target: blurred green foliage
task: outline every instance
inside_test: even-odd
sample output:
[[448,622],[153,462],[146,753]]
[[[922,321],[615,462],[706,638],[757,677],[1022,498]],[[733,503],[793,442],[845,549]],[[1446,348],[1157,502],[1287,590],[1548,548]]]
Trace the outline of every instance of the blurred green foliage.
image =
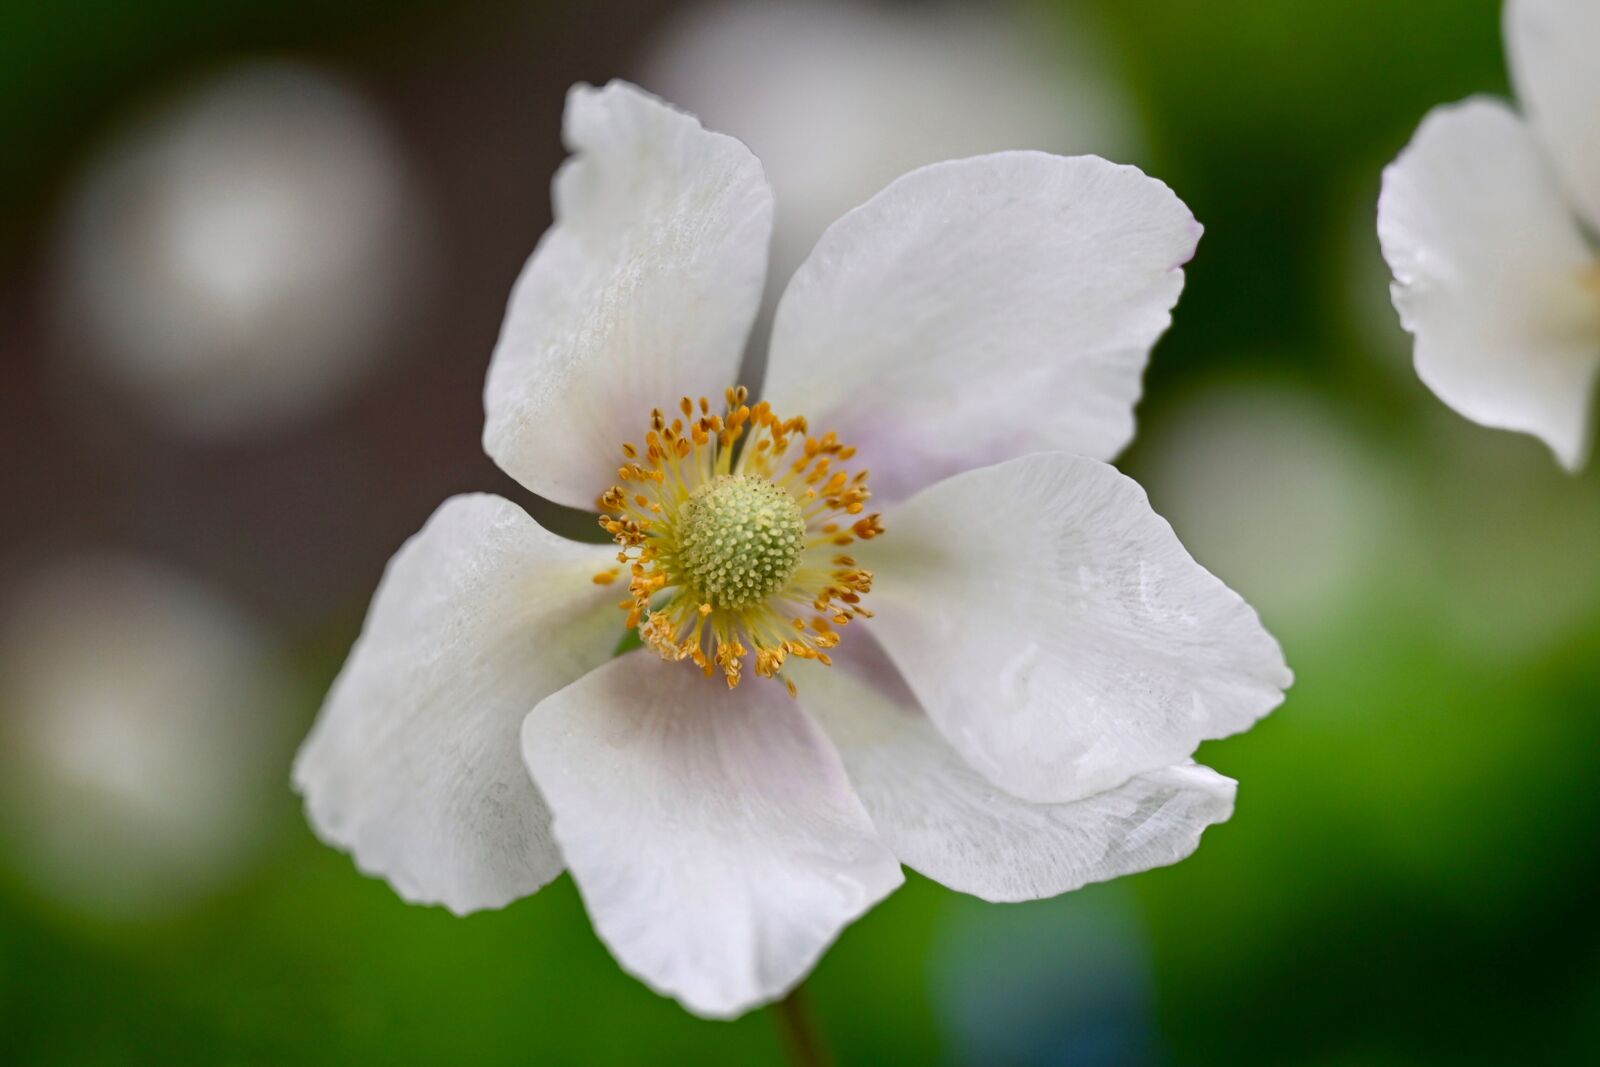
[[[1532,543],[1600,498],[1597,475],[1566,479],[1532,441],[1459,425],[1407,374],[1352,321],[1350,262],[1375,253],[1369,221],[1381,171],[1431,105],[1506,86],[1495,0],[1099,0],[1059,6],[1100,21],[1151,134],[1150,169],[1174,186],[1208,227],[1172,332],[1154,357],[1140,441],[1197,387],[1222,375],[1302,382],[1339,407],[1385,457],[1419,519],[1399,529],[1364,589],[1329,616],[1279,631],[1299,679],[1285,707],[1248,735],[1206,746],[1200,758],[1242,781],[1238,813],[1187,862],[1121,884],[1146,931],[1159,1058],[1180,1064],[1600,1063],[1600,799],[1593,756],[1600,748],[1600,588],[1580,590],[1580,616],[1534,650],[1502,658],[1461,637],[1462,618],[1482,614],[1492,642],[1496,601],[1457,595],[1497,560],[1496,528]],[[758,1013],[733,1024],[701,1023],[623,974],[596,940],[568,879],[504,911],[463,919],[407,905],[312,838],[287,792],[272,853],[250,880],[195,912],[130,928],[62,914],[15,883],[0,885],[0,1059],[28,1064],[453,1062],[747,1064],[776,1058],[771,1022]],[[21,242],[83,137],[123,93],[235,49],[374,49],[397,12],[379,2],[86,3],[9,5],[0,42],[0,146],[5,239]],[[952,957],[936,952],[952,923],[981,923],[991,909],[912,876],[907,887],[846,932],[810,981],[816,1006],[844,1063],[921,1063],[953,1054],[948,1020],[932,993]],[[298,668],[312,693],[336,671],[361,606],[346,621],[304,641]],[[1570,590],[1559,559],[1506,587],[1529,611]],[[1446,439],[1510,457],[1497,483],[1430,443],[1440,422]],[[1545,515],[1494,514],[1508,481],[1562,502]],[[451,6],[412,0],[403,17],[449,23]],[[984,977],[996,985],[1026,980],[997,965]],[[1126,463],[1138,475],[1142,444]]]

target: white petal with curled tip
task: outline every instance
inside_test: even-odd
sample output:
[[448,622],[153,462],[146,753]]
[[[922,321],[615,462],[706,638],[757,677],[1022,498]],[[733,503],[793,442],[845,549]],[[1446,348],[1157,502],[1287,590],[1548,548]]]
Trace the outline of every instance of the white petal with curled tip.
[[830,227],[791,282],[776,312],[766,396],[780,412],[804,414],[816,430],[833,429],[870,459],[879,496],[896,499],[956,472],[1032,452],[1060,449],[1109,460],[1129,442],[1150,348],[1167,326],[1202,228],[1169,188],[1139,171],[1094,157],[1062,157],[1036,152],[1007,152],[928,166],[909,173]]
[[704,1017],[730,1017],[781,995],[805,975],[842,928],[903,882],[899,865],[879,840],[827,739],[777,683],[752,678],[734,692],[684,663],[671,664],[642,651],[617,659],[542,702],[527,717],[523,731],[524,755],[554,815],[554,831],[599,934],[625,969]]
[[1445,403],[1479,424],[1533,434],[1545,442],[1567,469],[1580,468],[1588,452],[1590,399],[1600,360],[1600,293],[1594,290],[1595,261],[1528,126],[1500,101],[1477,99],[1433,110],[1408,147],[1386,171],[1378,214],[1378,235],[1395,279],[1391,296],[1405,328],[1414,335],[1417,374]]
[[763,289],[773,201],[756,158],[735,139],[706,131],[691,117],[625,83],[613,82],[601,90],[579,85],[568,96],[564,138],[575,155],[560,170],[553,185],[554,221],[516,283],[486,383],[484,447],[504,470],[534,492],[568,506],[593,508],[597,496],[614,481],[622,442],[643,434],[652,408],[669,409],[682,395],[719,397],[734,380]]
[[887,536],[860,546],[857,556],[876,576],[871,627],[940,732],[983,776],[1023,800],[1060,803],[1084,798],[1188,758],[1201,740],[1240,732],[1280,703],[1293,677],[1251,607],[1192,559],[1134,482],[1099,461],[1047,452],[959,475],[917,495],[886,516]]
[[1110,790],[1065,804],[1034,804],[1014,798],[975,772],[938,733],[883,653],[853,634],[835,656],[835,668],[796,671],[802,703],[819,719],[839,749],[852,781],[885,842],[903,863],[953,889],[999,903],[1037,899],[1182,860],[1197,848],[1203,829],[1231,817],[1236,782],[1191,762],[1140,774]]
[[1504,9],[1504,30],[1513,80],[1521,103],[1573,201],[1594,229],[1600,230],[1600,4],[1592,0],[1509,0]]
[[385,878],[409,902],[442,904],[458,914],[502,905],[539,889],[563,869],[544,808],[521,759],[518,729],[529,708],[610,656],[621,632],[615,592],[596,585],[592,577],[612,559],[613,549],[569,542],[542,529],[517,506],[496,496],[460,496],[447,501],[390,562],[359,637],[295,763],[293,777],[313,827],[325,841],[351,852],[362,871]]

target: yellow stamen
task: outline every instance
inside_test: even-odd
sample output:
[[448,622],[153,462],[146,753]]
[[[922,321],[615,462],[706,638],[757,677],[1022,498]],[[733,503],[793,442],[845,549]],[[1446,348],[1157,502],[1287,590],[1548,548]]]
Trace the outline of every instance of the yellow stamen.
[[[630,442],[621,446],[626,462],[618,471],[618,483],[599,496],[600,524],[621,547],[617,560],[628,568],[630,598],[620,605],[644,644],[669,661],[689,660],[710,678],[720,669],[730,689],[740,684],[746,656],[753,655],[756,676],[781,680],[792,695],[795,684],[781,673],[789,657],[827,664],[841,636],[831,628],[871,614],[859,605],[871,588],[872,574],[835,548],[884,533],[879,514],[862,515],[870,496],[865,469],[851,474],[841,467],[856,454],[832,432],[810,437],[805,418],[781,419],[764,400],[751,407],[746,388],[728,388],[722,414],[712,414],[708,398],[681,398],[671,423],[661,409],[652,410],[643,452]],[[621,575],[619,567],[595,575],[596,584],[608,585]],[[801,455],[786,458],[798,441]]]
[[1600,297],[1600,263],[1595,263],[1581,272],[1579,276],[1579,285],[1592,296]]

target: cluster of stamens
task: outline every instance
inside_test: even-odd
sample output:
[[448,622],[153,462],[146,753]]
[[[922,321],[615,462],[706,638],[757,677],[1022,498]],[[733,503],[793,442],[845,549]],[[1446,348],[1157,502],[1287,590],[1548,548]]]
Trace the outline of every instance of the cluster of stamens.
[[601,525],[619,545],[618,566],[598,574],[595,581],[607,585],[627,573],[630,596],[619,605],[644,644],[667,660],[691,660],[710,678],[720,669],[731,689],[740,684],[745,658],[753,652],[756,675],[781,679],[793,694],[796,686],[781,672],[789,656],[831,664],[828,650],[840,643],[839,629],[858,616],[871,617],[860,601],[871,589],[872,575],[842,549],[884,533],[879,514],[866,514],[868,471],[849,473],[843,467],[856,453],[832,432],[811,438],[804,418],[780,419],[765,401],[751,406],[743,386],[727,389],[725,411],[713,414],[708,398],[680,400],[681,416],[669,421],[660,409],[653,411],[643,447],[624,443],[619,482],[600,496]]

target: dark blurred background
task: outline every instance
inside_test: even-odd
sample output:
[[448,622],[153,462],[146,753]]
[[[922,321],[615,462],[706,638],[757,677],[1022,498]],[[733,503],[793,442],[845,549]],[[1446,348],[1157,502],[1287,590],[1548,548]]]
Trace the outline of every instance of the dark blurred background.
[[1206,745],[1200,758],[1241,781],[1238,812],[1186,863],[1034,905],[988,906],[917,879],[847,931],[810,980],[814,1002],[841,1063],[1318,1064],[1600,1063],[1600,789],[1600,475],[1567,478],[1534,440],[1468,425],[1432,398],[1412,374],[1372,229],[1380,173],[1433,104],[1507,88],[1496,0],[1088,0],[998,5],[452,1],[83,0],[3,3],[0,64],[0,1060],[27,1064],[460,1062],[750,1064],[779,1056],[770,1019],[702,1023],[622,974],[594,936],[568,879],[506,910],[464,919],[410,906],[312,838],[287,787],[287,764],[354,635],[385,560],[448,494],[488,488],[522,502],[557,530],[588,533],[584,518],[538,504],[480,453],[482,379],[512,279],[547,223],[563,96],[570,83],[628,76],[750,141],[780,196],[775,270],[788,273],[826,222],[911,165],[1010,146],[1096,153],[1138,164],[1171,184],[1208,227],[1170,334],[1154,353],[1137,443],[1123,460],[1200,560],[1253,600],[1300,677],[1285,707],[1246,736]]

